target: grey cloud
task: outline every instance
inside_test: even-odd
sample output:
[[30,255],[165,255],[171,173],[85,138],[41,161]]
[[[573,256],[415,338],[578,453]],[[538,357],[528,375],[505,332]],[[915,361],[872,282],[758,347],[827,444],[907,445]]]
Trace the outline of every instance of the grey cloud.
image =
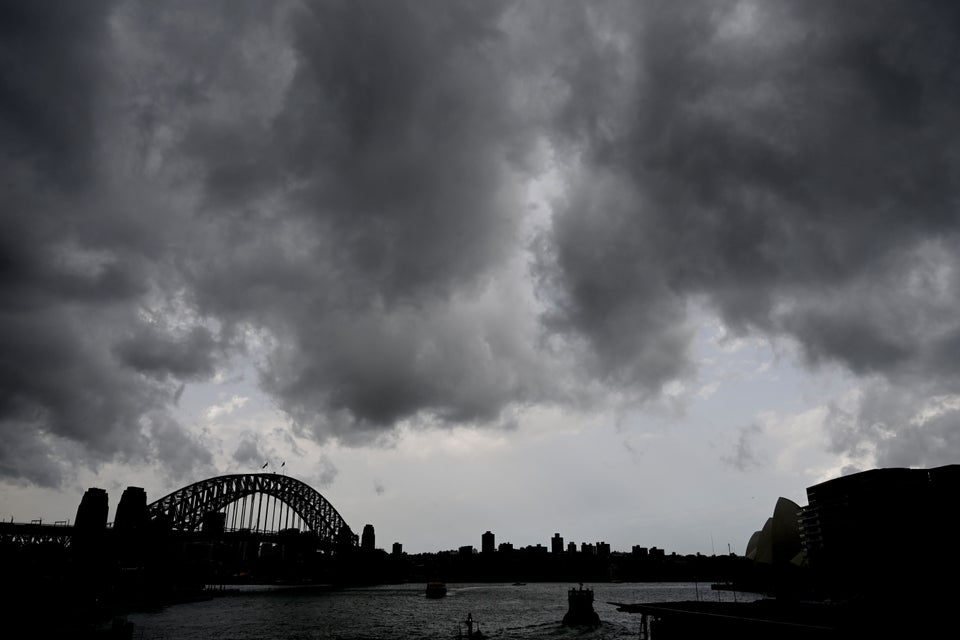
[[305,470],[306,474],[305,481],[312,486],[317,487],[330,487],[338,473],[338,469],[327,455],[321,455],[315,462],[314,468]]
[[30,3],[7,0],[0,5],[0,145],[4,150],[3,167],[7,173],[19,171],[7,161],[13,159],[43,176],[44,181],[72,190],[82,185],[88,176],[95,142],[93,123],[96,93],[103,77],[101,72],[106,52],[102,44],[107,27],[104,19],[114,2],[96,0],[82,5],[42,1]]
[[64,470],[49,441],[42,437],[37,426],[29,420],[18,419],[0,421],[0,425],[4,438],[4,445],[0,449],[0,477],[24,484],[33,484],[45,487],[59,487],[64,480]]
[[739,428],[737,440],[730,453],[721,456],[721,461],[731,467],[741,471],[746,471],[763,466],[762,456],[755,449],[754,441],[757,435],[763,431],[756,423],[747,426]]
[[899,380],[895,384],[883,379],[867,380],[855,401],[844,404],[836,403],[831,406],[827,422],[831,436],[831,447],[835,452],[849,455],[856,461],[875,461],[880,466],[903,467],[917,466],[932,467],[954,463],[959,450],[960,404],[956,381],[930,380]]
[[816,5],[802,2],[590,4],[584,15],[601,26],[567,55],[563,73],[571,97],[556,119],[563,150],[580,156],[579,178],[564,200],[541,250],[541,264],[554,293],[554,329],[592,345],[597,370],[623,385],[655,390],[687,367],[688,343],[682,331],[690,300],[705,302],[734,330],[795,338],[809,364],[838,363],[858,374],[875,375],[920,387],[942,375],[956,392],[955,337],[957,333],[957,212],[960,85],[954,77],[960,51],[956,30],[960,13],[949,3],[906,3]]
[[197,474],[201,477],[213,475],[212,456],[206,446],[175,421],[168,418],[163,414],[151,416],[150,432],[152,452],[165,463],[161,469],[172,478],[179,479]]
[[179,439],[183,432],[165,414],[177,392],[177,382],[145,378],[116,355],[121,351],[141,362],[146,351],[121,344],[123,336],[145,332],[140,308],[151,306],[151,296],[167,287],[156,274],[155,252],[169,237],[171,218],[153,219],[149,193],[130,194],[108,170],[119,164],[110,154],[119,128],[108,118],[115,46],[109,21],[114,3],[92,2],[83,6],[5,2],[0,8],[0,189],[3,195],[0,288],[4,303],[0,320],[0,422],[3,426],[3,477],[53,486],[70,475],[77,464],[95,467],[108,460],[142,463],[155,459],[181,470],[205,456]]
[[261,466],[266,459],[264,453],[261,452],[258,441],[250,436],[246,436],[241,440],[233,454],[233,458],[238,464],[247,466],[254,465]]
[[[279,339],[262,374],[262,384],[301,425],[321,441],[331,435],[353,443],[379,440],[399,419],[422,418],[446,422],[495,420],[504,404],[533,397],[539,382],[519,379],[514,371],[540,377],[525,353],[513,353],[511,316],[478,321],[459,315],[464,299],[482,296],[500,262],[516,251],[521,195],[516,176],[535,134],[510,107],[509,62],[505,56],[500,3],[323,3],[297,8],[288,19],[296,62],[281,108],[264,123],[237,128],[233,122],[199,121],[190,126],[184,148],[203,166],[205,206],[219,213],[220,235],[231,237],[231,246],[204,253],[189,268],[197,298],[205,313],[261,323]],[[239,191],[248,200],[278,198],[269,209],[229,212]]]
[[223,350],[210,330],[203,327],[195,327],[182,337],[178,336],[164,335],[154,330],[145,329],[124,341],[117,344],[115,352],[124,364],[138,371],[162,378],[168,375],[181,379],[207,378],[213,374],[217,358]]
[[417,307],[363,317],[327,313],[313,317],[310,334],[295,341],[291,335],[262,373],[262,386],[283,401],[286,409],[319,440],[332,435],[346,442],[367,443],[381,439],[397,420],[421,416],[442,423],[497,421],[503,407],[519,399],[547,397],[549,393],[534,352],[528,345],[517,345],[511,307],[441,304],[429,308]]
[[[26,86],[13,87],[1,127],[35,155],[0,154],[10,168],[4,194],[19,206],[3,215],[9,234],[0,283],[17,313],[9,319],[11,344],[28,329],[38,340],[5,346],[3,416],[18,422],[36,415],[37,431],[85,444],[90,465],[113,456],[142,460],[158,455],[177,468],[209,461],[168,412],[187,382],[208,378],[225,355],[244,348],[233,338],[248,327],[269,337],[260,379],[305,434],[357,443],[381,440],[400,419],[495,422],[504,406],[544,396],[547,384],[527,337],[534,333],[508,296],[497,301],[501,264],[522,248],[517,237],[524,202],[520,179],[538,132],[515,107],[508,42],[502,28],[506,4],[494,3],[228,3],[117,4],[83,16],[83,27],[50,44],[64,27],[54,6],[11,28],[18,58],[76,51],[86,55],[60,56]],[[60,92],[70,109],[49,113],[51,140],[32,133],[17,105],[43,94],[56,103]],[[45,190],[59,160],[74,178],[70,193]],[[65,117],[86,118],[81,136]]]
[[[210,464],[202,446],[169,412],[186,382],[205,379],[231,354],[244,352],[244,330],[265,338],[260,384],[295,421],[297,432],[357,444],[388,440],[396,423],[497,423],[506,408],[566,400],[597,386],[646,398],[693,371],[691,304],[704,304],[736,331],[793,338],[811,365],[829,363],[906,388],[901,430],[930,396],[957,392],[957,270],[958,10],[948,3],[665,2],[515,3],[436,2],[86,3],[82,10],[57,4],[5,2],[0,7],[0,180],[4,233],[0,239],[0,389],[0,421],[11,434],[0,474],[50,484],[69,466],[46,443],[60,439],[82,448],[75,463],[162,458],[178,469]],[[545,140],[566,190],[533,247],[539,318],[509,280],[526,277],[526,179],[538,174]],[[873,437],[865,408],[836,432],[839,448],[877,444],[887,460],[934,459],[933,441],[952,449],[947,413],[888,445]],[[38,462],[33,476],[13,462],[18,454]],[[322,464],[317,477],[328,482],[336,471]]]

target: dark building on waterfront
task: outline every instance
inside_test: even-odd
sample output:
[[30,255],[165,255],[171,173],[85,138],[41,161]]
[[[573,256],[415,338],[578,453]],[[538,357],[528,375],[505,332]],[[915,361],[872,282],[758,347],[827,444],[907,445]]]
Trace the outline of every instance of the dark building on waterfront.
[[960,464],[930,469],[911,469],[899,468],[875,469],[833,479],[807,488],[808,506],[800,511],[799,531],[806,559],[821,584],[837,595],[877,595],[881,592],[893,592],[910,585],[910,589],[922,588],[934,575],[949,575],[958,568],[956,537],[960,522],[955,507],[960,491]]
[[392,555],[397,556],[402,556],[403,550],[402,544],[398,542],[394,542],[392,546]]
[[488,530],[482,536],[482,542],[481,547],[482,553],[486,554],[490,554],[495,552],[496,547],[495,542],[495,536],[492,532]]
[[375,549],[375,538],[374,527],[370,524],[366,524],[363,529],[361,539],[361,549],[371,551]]
[[551,540],[551,549],[552,553],[559,554],[563,552],[564,547],[563,543],[563,539],[559,533],[555,533]]

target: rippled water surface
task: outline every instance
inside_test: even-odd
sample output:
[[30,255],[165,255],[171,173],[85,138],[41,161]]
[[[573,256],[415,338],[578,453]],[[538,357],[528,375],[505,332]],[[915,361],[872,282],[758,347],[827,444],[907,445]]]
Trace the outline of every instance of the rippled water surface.
[[155,639],[165,638],[298,639],[449,639],[458,637],[458,623],[471,613],[487,638],[557,638],[636,639],[639,630],[640,616],[618,612],[609,602],[654,602],[703,598],[733,600],[732,594],[711,591],[708,585],[689,583],[628,583],[584,585],[595,589],[595,609],[603,623],[596,629],[564,628],[559,624],[567,608],[566,596],[570,583],[532,583],[520,586],[505,584],[448,584],[448,596],[435,600],[424,598],[423,585],[416,584],[324,591],[282,589],[254,589],[205,601],[171,606],[158,612],[130,614],[129,618],[135,625],[134,638]]

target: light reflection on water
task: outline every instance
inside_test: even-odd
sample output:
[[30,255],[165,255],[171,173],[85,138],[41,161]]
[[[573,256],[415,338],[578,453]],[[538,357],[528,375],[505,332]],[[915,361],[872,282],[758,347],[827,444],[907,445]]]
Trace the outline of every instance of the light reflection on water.
[[156,612],[131,614],[128,619],[135,624],[134,638],[155,639],[319,639],[368,640],[405,639],[448,640],[457,636],[459,623],[470,613],[489,639],[578,638],[604,640],[637,638],[640,616],[618,612],[609,602],[650,602],[707,599],[733,601],[732,593],[711,591],[708,585],[689,583],[650,583],[586,584],[595,590],[595,608],[602,621],[599,629],[564,628],[559,623],[567,609],[566,595],[571,583],[532,583],[521,586],[505,584],[448,584],[448,596],[435,600],[425,598],[421,584],[392,585],[331,591],[278,589],[243,592],[205,601],[171,606]]

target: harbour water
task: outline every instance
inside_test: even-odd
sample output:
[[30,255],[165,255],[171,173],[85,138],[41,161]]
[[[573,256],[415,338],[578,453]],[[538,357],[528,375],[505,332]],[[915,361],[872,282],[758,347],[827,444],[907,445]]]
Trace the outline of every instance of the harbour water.
[[[532,583],[524,585],[500,584],[448,584],[448,595],[438,600],[424,597],[424,585],[408,584],[334,590],[251,587],[203,601],[174,605],[155,612],[130,613],[128,620],[134,623],[134,639],[253,639],[264,640],[335,639],[339,640],[456,639],[459,625],[470,613],[487,638],[509,639],[566,638],[587,638],[601,640],[636,639],[639,630],[640,616],[619,612],[607,602],[647,602],[706,599],[732,601],[733,593],[711,591],[709,584],[683,583],[607,583],[583,585],[595,589],[595,609],[602,623],[595,629],[565,628],[559,623],[567,609],[567,592],[571,583]],[[750,594],[738,594],[738,600],[756,599]]]

